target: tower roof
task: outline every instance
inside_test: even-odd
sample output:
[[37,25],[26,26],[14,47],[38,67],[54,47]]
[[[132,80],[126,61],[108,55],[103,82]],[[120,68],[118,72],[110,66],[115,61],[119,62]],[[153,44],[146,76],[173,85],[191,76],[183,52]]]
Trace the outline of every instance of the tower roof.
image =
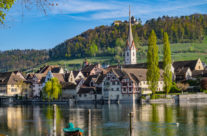
[[131,22],[131,10],[129,5],[129,32],[128,36],[127,45],[128,46],[131,48],[133,46],[135,46],[134,43],[132,31]]

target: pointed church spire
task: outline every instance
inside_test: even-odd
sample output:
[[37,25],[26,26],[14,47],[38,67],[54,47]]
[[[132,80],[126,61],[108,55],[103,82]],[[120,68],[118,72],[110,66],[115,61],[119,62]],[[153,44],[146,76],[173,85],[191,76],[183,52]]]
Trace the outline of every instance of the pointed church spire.
[[125,53],[125,63],[126,65],[130,64],[134,64],[138,63],[136,61],[136,49],[133,38],[132,31],[131,16],[131,10],[129,5],[129,30],[128,39],[126,44]]
[[130,4],[129,7],[129,29],[128,42],[128,46],[131,47],[132,47],[132,44],[134,44],[133,41],[132,29],[131,24],[131,13]]

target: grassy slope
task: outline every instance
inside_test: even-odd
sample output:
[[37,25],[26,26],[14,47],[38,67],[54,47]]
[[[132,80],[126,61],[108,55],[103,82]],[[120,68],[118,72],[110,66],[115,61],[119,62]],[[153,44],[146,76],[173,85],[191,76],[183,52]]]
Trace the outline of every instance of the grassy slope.
[[[171,44],[172,60],[176,61],[185,60],[193,60],[199,58],[204,62],[207,63],[207,36],[203,41],[202,43],[183,43]],[[62,60],[54,61],[50,61],[45,64],[54,65],[66,66],[66,68],[71,70],[74,69],[79,69],[79,68],[82,64],[84,60],[84,58],[80,59]],[[112,57],[108,56],[110,57],[96,57],[88,58],[88,61],[91,63],[100,62],[98,63],[112,64],[116,64],[112,61]],[[163,45],[159,45],[159,51],[160,61],[162,60],[163,54]],[[146,62],[146,55],[141,58],[138,55],[137,62],[140,63]],[[144,46],[143,48],[147,53],[147,46]],[[41,66],[39,66],[35,68],[34,71],[35,71]],[[32,71],[27,71],[30,72]]]

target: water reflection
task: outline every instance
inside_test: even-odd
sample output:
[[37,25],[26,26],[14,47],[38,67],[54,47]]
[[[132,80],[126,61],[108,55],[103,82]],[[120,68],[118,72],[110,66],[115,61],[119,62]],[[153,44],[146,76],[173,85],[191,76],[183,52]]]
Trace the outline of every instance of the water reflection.
[[[192,136],[205,136],[207,133],[207,105],[168,105],[164,104],[156,105],[135,105],[135,106],[126,104],[120,105],[113,104],[115,105],[80,105],[71,107],[67,106],[57,106],[56,120],[57,134],[59,136],[63,136],[64,134],[62,130],[70,122],[74,123],[74,125],[83,129],[84,129],[84,135],[88,136],[88,128],[89,120],[88,109],[91,108],[91,126],[92,136],[107,136],[112,135],[121,136],[125,136],[128,134],[129,120],[128,113],[135,110],[135,136],[156,136],[160,135],[167,136],[172,136],[176,135],[181,136],[185,135]],[[6,134],[10,136],[44,136],[52,134],[53,122],[53,107],[44,105],[45,106],[7,106],[9,107],[1,106],[0,109],[0,134]]]

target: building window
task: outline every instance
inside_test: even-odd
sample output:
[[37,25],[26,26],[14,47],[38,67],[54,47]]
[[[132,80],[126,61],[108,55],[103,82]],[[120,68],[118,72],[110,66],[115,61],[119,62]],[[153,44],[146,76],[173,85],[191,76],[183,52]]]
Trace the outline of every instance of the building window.
[[129,56],[129,53],[127,51],[127,56]]
[[135,56],[135,53],[133,51],[133,56]]
[[119,88],[117,88],[117,91],[119,91]]
[[11,91],[12,92],[16,92],[18,90],[16,88],[12,88]]
[[115,82],[113,80],[112,85],[115,85]]
[[83,95],[86,97],[87,97],[87,94]]
[[111,88],[111,91],[113,91],[113,88]]
[[131,88],[129,88],[130,93],[131,92]]
[[79,94],[79,97],[81,97],[81,94]]

